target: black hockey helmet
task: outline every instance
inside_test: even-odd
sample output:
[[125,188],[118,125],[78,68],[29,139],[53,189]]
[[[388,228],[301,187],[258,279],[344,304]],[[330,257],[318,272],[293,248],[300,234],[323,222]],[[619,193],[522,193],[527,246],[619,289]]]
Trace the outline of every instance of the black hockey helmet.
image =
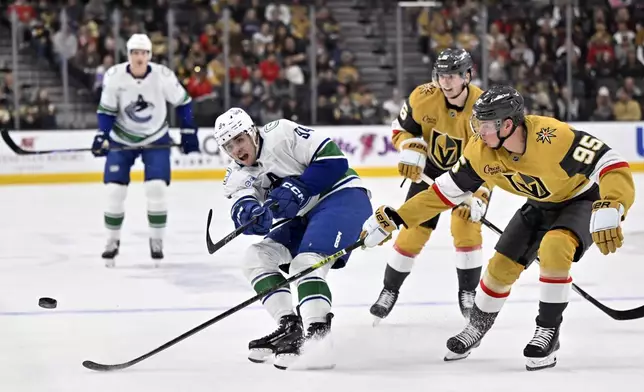
[[464,79],[467,72],[471,72],[473,65],[473,61],[469,53],[463,49],[457,48],[449,48],[440,52],[434,64],[434,76],[438,76],[440,74],[460,74]]
[[[506,139],[512,135],[518,126],[524,122],[524,99],[518,91],[512,87],[507,85],[500,85],[492,87],[484,92],[473,105],[473,111],[471,125],[474,132],[480,134],[495,132],[499,138],[500,142],[496,148],[500,148]],[[508,119],[512,119],[513,127],[508,136],[502,137],[499,135],[503,122]],[[481,121],[494,121],[494,129],[481,130]]]

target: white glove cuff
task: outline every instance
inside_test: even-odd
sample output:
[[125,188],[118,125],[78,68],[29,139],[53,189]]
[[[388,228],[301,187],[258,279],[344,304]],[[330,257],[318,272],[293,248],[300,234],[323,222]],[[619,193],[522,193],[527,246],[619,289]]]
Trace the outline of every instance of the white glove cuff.
[[613,229],[619,227],[622,217],[624,213],[624,207],[620,204],[619,210],[615,208],[601,208],[594,211],[591,216],[590,227],[591,233],[609,229]]

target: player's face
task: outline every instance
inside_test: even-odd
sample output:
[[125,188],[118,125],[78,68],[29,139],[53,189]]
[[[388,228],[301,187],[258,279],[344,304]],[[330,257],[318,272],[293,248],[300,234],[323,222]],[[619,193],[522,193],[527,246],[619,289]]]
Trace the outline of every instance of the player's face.
[[498,136],[498,131],[496,127],[496,120],[488,120],[484,121],[478,120],[473,114],[470,121],[470,124],[473,132],[479,135],[482,139],[489,147],[496,148],[500,140]]
[[132,66],[138,69],[140,69],[146,67],[148,62],[148,51],[135,49],[135,50],[130,51],[130,62]]
[[224,147],[225,151],[235,160],[239,163],[248,166],[255,164],[257,151],[256,150],[256,146],[248,133],[243,132],[225,144]]
[[440,87],[445,95],[448,99],[452,99],[457,97],[463,92],[465,81],[459,74],[441,74],[443,73],[437,75],[437,80]]

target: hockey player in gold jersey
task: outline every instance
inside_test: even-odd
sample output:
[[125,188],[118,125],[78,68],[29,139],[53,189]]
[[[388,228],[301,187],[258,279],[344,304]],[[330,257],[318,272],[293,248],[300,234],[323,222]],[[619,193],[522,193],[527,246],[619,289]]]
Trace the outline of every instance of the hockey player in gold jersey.
[[[398,168],[401,175],[413,182],[408,190],[407,199],[427,189],[428,185],[420,180],[422,172],[434,179],[446,171],[456,163],[473,134],[469,125],[472,106],[482,92],[478,87],[470,84],[473,63],[469,53],[461,49],[445,49],[437,58],[434,69],[433,82],[416,87],[404,104],[398,117],[392,123],[393,143],[400,152]],[[482,266],[482,241],[480,220],[487,207],[489,191],[484,185],[476,192],[474,206],[462,205],[452,210],[451,231],[456,252],[456,264],[459,286],[458,298],[461,311],[466,318],[474,303],[475,289],[480,278]],[[411,271],[416,258],[427,242],[439,219],[437,215],[417,226],[402,230],[394,245],[395,252],[389,260],[385,270],[384,287],[370,311],[375,316],[377,321],[388,316],[397,300],[401,286]]]
[[472,126],[478,137],[466,147],[463,155],[451,170],[437,178],[431,188],[418,194],[397,210],[383,205],[363,225],[365,246],[371,247],[381,243],[399,226],[413,228],[443,211],[463,202],[484,182],[529,199],[511,220],[497,244],[478,288],[468,324],[463,331],[447,341],[448,352],[445,361],[466,358],[490,329],[521,272],[538,256],[540,260],[540,301],[534,336],[524,349],[527,370],[536,370],[555,366],[562,315],[567,305],[572,282],[570,271],[573,262],[577,262],[594,242],[603,254],[614,253],[623,243],[621,225],[634,201],[634,184],[628,163],[605,143],[589,134],[549,117],[524,115],[524,99],[513,87],[497,86],[483,93],[473,107]]

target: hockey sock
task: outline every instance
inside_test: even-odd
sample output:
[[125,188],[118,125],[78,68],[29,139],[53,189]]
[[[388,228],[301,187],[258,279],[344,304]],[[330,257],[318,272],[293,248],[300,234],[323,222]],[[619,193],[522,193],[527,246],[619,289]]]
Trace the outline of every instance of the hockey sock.
[[396,248],[394,255],[388,263],[386,267],[384,279],[384,287],[397,292],[400,288],[405,280],[409,275],[413,267],[415,259],[415,256],[408,255],[404,254]]
[[469,248],[456,248],[456,264],[458,280],[458,286],[460,290],[465,290],[470,291],[475,290],[481,277],[483,260],[482,255],[482,250],[479,245],[477,249]]
[[569,293],[572,285],[572,278],[548,278],[541,276],[539,280],[540,287],[539,320],[542,326],[553,327],[560,325],[562,321],[562,315],[568,304]]
[[[291,292],[289,287],[285,286],[269,294],[262,299],[262,303],[272,317],[277,321],[279,321],[281,317],[293,313]],[[286,280],[280,272],[273,272],[261,274],[254,278],[251,283],[255,291],[258,293],[269,289],[285,282]]]
[[[326,265],[303,278],[297,282],[298,298],[298,307],[305,329],[310,324],[314,322],[326,322],[327,314],[331,311],[332,301],[332,295],[329,287],[325,279],[327,273],[331,265]],[[295,257],[291,263],[290,270],[290,274],[295,274],[313,265],[324,258],[318,254],[312,253],[301,253]]]
[[559,325],[562,320],[562,314],[567,306],[572,283],[572,277],[570,277],[570,271],[575,254],[579,244],[576,235],[567,230],[561,229],[548,231],[543,238],[539,248],[540,264],[540,300],[538,321],[544,326],[554,327]]
[[150,229],[150,238],[155,239],[162,239],[164,235],[167,219],[166,182],[162,180],[151,180],[145,182],[145,191],[147,199],[148,221]]
[[104,212],[104,224],[108,232],[109,238],[113,240],[119,240],[121,229],[124,219],[124,206],[127,193],[127,186],[125,185],[114,183],[106,183],[107,197],[107,206]]

